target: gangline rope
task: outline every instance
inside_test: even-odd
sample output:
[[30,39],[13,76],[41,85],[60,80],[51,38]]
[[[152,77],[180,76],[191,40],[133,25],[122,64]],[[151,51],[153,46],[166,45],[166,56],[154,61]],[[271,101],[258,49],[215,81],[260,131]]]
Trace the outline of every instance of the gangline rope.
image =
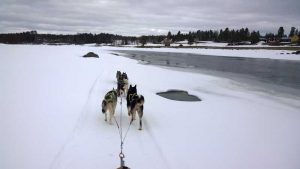
[[118,129],[120,137],[120,147],[121,151],[119,155],[120,159],[120,163],[121,167],[124,167],[125,165],[125,160],[124,162],[125,155],[123,153],[123,146],[129,130],[132,124],[133,120],[134,119],[131,119],[130,124],[129,124],[124,137],[123,137],[122,116],[123,112],[122,107],[123,99],[122,101],[122,96],[119,98],[121,98],[120,107],[121,105],[120,118],[120,126],[119,124],[114,115],[113,117],[114,119]]

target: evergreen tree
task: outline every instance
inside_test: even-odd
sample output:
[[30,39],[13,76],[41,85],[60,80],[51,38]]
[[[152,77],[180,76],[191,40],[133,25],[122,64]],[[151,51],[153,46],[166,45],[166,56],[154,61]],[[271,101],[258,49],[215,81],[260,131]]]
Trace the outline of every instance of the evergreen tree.
[[259,42],[259,40],[260,34],[258,30],[258,32],[254,31],[252,31],[250,35],[250,38],[251,44],[255,44]]
[[223,35],[224,41],[229,42],[229,37],[230,31],[229,33],[229,28],[226,28],[223,33]]
[[221,29],[218,37],[218,41],[222,41],[220,42],[224,41],[223,32],[223,30]]
[[239,33],[239,37],[241,41],[246,41],[247,39],[245,35],[245,29],[243,28],[241,29],[240,29]]
[[234,42],[235,40],[235,30],[233,29],[234,30],[230,30],[228,35],[228,39],[227,42]]
[[174,41],[181,41],[181,32],[179,30],[174,39]]
[[277,37],[282,38],[284,35],[284,28],[282,27],[281,26],[278,30],[278,32]]
[[189,32],[188,37],[188,44],[191,45],[194,43],[194,38],[191,32]]
[[246,41],[249,40],[250,34],[249,30],[246,26],[245,31],[245,39]]
[[139,40],[143,47],[144,47],[144,46],[147,42],[147,37],[145,36],[141,36]]
[[213,33],[213,37],[212,41],[217,41],[218,39],[218,35],[219,37],[218,31],[214,31]]
[[289,37],[293,37],[295,34],[295,27],[291,27],[291,28],[290,32]]
[[240,31],[238,30],[237,30],[234,35],[234,39],[233,37],[234,42],[241,42],[242,40],[242,36]]
[[170,31],[169,31],[167,35],[167,38],[170,39],[172,38],[172,35]]

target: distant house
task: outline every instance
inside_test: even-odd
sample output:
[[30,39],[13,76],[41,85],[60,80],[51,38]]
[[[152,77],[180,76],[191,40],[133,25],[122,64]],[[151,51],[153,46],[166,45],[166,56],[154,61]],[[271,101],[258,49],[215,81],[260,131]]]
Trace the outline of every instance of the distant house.
[[280,41],[278,39],[274,38],[272,39],[268,39],[267,42],[268,45],[279,45],[280,43]]
[[168,47],[171,45],[172,41],[172,39],[165,38],[162,42],[162,44],[163,44]]
[[176,41],[175,44],[184,45],[184,44],[188,44],[188,40],[185,39],[184,41]]
[[35,31],[33,31],[28,32],[32,35],[37,35],[37,31],[33,30]]
[[138,41],[136,40],[129,40],[127,41],[128,45],[137,45],[138,43]]
[[267,42],[267,39],[265,37],[261,37],[260,36],[259,41]]
[[113,45],[114,46],[118,46],[123,45],[123,40],[113,40],[112,46]]
[[283,45],[290,44],[291,42],[291,38],[287,37],[277,38],[279,37],[273,37],[275,38],[271,38],[267,39],[267,43],[270,45]]
[[281,37],[279,41],[282,43],[290,43],[291,42],[291,38],[287,37],[282,37],[282,39]]

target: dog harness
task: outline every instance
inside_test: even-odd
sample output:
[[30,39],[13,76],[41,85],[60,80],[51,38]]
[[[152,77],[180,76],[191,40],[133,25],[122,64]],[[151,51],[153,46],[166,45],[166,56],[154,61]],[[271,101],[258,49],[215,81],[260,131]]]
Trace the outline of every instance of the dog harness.
[[135,96],[138,97],[137,93],[132,93],[134,94],[129,94],[129,100],[131,103],[132,100]]
[[128,83],[127,79],[119,79],[118,82],[118,84],[122,85],[127,84],[128,84]]
[[108,102],[112,102],[116,97],[116,91],[112,90],[113,91],[109,91],[105,96],[105,100]]

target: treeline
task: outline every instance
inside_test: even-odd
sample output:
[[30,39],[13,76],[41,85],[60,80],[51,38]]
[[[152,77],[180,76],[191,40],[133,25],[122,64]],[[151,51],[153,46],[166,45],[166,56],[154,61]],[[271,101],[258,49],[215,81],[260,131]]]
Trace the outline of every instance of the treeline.
[[248,41],[252,43],[256,43],[259,42],[260,35],[259,31],[254,31],[250,32],[248,28],[242,28],[237,30],[226,28],[227,29],[222,29],[219,31],[207,30],[209,31],[202,31],[200,30],[192,32],[192,31],[188,33],[182,33],[179,30],[177,34],[173,34],[170,32],[165,36],[161,35],[157,36],[141,36],[139,39],[140,43],[144,44],[147,43],[160,43],[166,38],[172,40],[172,42],[178,42],[187,40],[189,44],[192,44],[198,41],[206,41],[225,42],[230,43]]
[[[283,37],[284,38],[291,38],[295,36],[296,36],[300,37],[300,31],[294,27],[291,27],[291,28],[288,34],[285,34],[285,31],[283,27],[279,27],[278,31],[276,34],[272,33],[266,33],[265,35],[261,35],[259,31],[250,31],[248,28],[234,29],[225,28],[224,30],[222,29],[218,31],[211,30],[205,31],[198,30],[187,33],[182,33],[179,30],[177,34],[173,34],[170,32],[165,36],[143,36],[139,38],[140,42],[144,44],[148,42],[153,43],[160,43],[166,38],[170,40],[172,40],[172,42],[177,42],[187,40],[189,44],[192,44],[198,41],[207,41],[224,42],[229,43],[250,42],[251,44],[255,44],[261,40],[267,41],[274,40],[281,41]],[[298,41],[298,44],[300,38],[296,38],[296,41]]]
[[167,35],[154,35],[137,37],[131,36],[124,36],[104,33],[96,34],[87,33],[71,35],[40,34],[37,33],[37,31],[33,31],[20,33],[0,34],[0,43],[16,44],[25,43],[40,44],[45,43],[49,44],[53,43],[76,44],[84,44],[95,43],[99,44],[106,43],[104,44],[125,45],[135,44],[142,43],[140,44],[152,43],[157,44],[161,43],[167,39],[172,42],[176,42],[183,41],[187,40],[190,45],[198,41],[206,41],[225,42],[229,43],[246,42],[250,42],[254,44],[260,41],[260,38],[267,40],[276,40],[284,38],[282,37],[300,36],[300,31],[294,27],[292,27],[288,35],[288,36],[284,33],[283,27],[280,27],[277,34],[272,33],[268,33],[262,37],[259,31],[251,31],[247,28],[236,29],[232,29],[226,28],[218,31],[214,30],[201,31],[203,30],[192,31],[188,33],[182,33],[178,30],[177,34],[173,34],[169,31]]
[[95,43],[99,44],[106,43],[104,44],[112,43],[116,40],[120,40],[125,43],[124,44],[128,43],[128,41],[135,41],[138,39],[135,37],[125,36],[110,34],[104,33],[96,34],[86,33],[71,35],[66,35],[44,34],[39,34],[35,31],[28,31],[30,32],[14,33],[4,34],[0,34],[0,43],[15,44],[29,43],[36,44],[43,44],[41,43],[53,44],[61,43],[68,44],[86,44]]

